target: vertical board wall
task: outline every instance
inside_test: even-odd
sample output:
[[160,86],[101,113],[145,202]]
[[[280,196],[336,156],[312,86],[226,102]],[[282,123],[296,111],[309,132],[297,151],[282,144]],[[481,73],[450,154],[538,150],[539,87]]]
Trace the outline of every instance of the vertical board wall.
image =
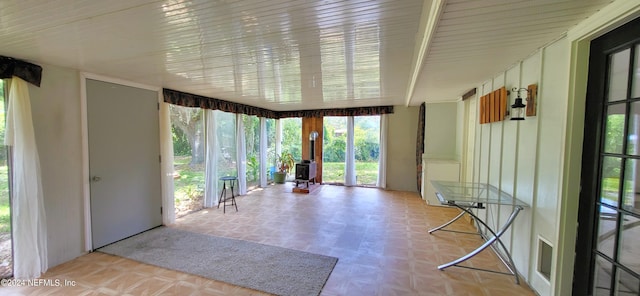
[[[510,251],[519,272],[540,295],[551,295],[551,282],[545,279],[537,270],[537,241],[540,236],[556,246],[557,208],[561,187],[563,146],[567,108],[568,74],[570,48],[567,39],[563,38],[543,48],[534,54],[478,86],[478,96],[460,103],[465,111],[465,135],[462,150],[466,152],[463,175],[466,181],[489,183],[527,203],[530,207],[521,212],[509,231],[503,235],[503,242]],[[478,98],[504,86],[509,90],[515,87],[526,87],[530,84],[538,84],[539,90],[537,100],[538,115],[522,121],[507,120],[480,125],[477,118]],[[511,211],[511,206],[490,206],[485,209],[477,211],[478,216],[497,229],[506,221]],[[516,95],[513,91],[509,96],[509,105],[514,103]]]

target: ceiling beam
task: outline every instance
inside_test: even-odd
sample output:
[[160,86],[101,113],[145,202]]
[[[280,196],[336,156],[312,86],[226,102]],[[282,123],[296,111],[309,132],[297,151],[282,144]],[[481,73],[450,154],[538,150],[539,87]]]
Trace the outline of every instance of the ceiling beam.
[[469,91],[462,95],[462,101],[463,101],[476,95],[476,88],[474,88],[470,90]]
[[416,35],[416,49],[414,50],[414,54],[411,72],[410,73],[411,77],[407,88],[406,97],[406,106],[410,105],[416,83],[419,75],[421,71],[424,60],[428,52],[429,46],[435,34],[436,28],[444,7],[446,0],[425,0],[423,6],[419,30]]

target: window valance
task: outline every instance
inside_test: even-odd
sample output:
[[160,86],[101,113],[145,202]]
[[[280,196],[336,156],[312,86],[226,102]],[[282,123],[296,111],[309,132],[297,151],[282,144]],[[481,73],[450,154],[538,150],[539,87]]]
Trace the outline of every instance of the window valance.
[[171,104],[187,107],[197,107],[205,109],[219,110],[227,112],[237,113],[275,119],[294,117],[310,117],[333,116],[358,116],[373,115],[390,114],[394,111],[393,106],[380,106],[331,109],[300,110],[290,111],[275,111],[248,105],[192,94],[164,88],[163,91],[164,101]]
[[164,88],[163,91],[164,101],[171,104],[187,107],[198,107],[204,109],[219,110],[227,112],[238,113],[268,118],[278,118],[276,112],[266,109],[248,105],[212,98],[192,94]]
[[18,77],[30,83],[39,87],[41,82],[42,71],[42,67],[21,60],[15,59],[10,57],[0,56],[0,79],[10,78],[14,76]]
[[374,115],[389,114],[393,113],[393,106],[374,106],[370,107],[365,107],[326,109],[303,110],[293,111],[281,111],[277,112],[280,118],[297,117],[311,117],[334,116],[359,116]]

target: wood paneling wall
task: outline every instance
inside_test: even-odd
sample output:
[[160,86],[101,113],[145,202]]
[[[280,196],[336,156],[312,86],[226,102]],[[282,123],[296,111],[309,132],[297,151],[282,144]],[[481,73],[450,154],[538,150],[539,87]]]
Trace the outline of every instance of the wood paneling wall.
[[481,97],[480,98],[480,124],[496,122],[504,120],[506,116],[507,104],[508,95],[505,87],[501,88],[493,91]]
[[322,183],[322,161],[323,139],[323,117],[303,117],[302,120],[302,158],[306,160],[310,160],[310,145],[309,134],[313,131],[318,132],[318,136],[315,142],[315,161],[317,165],[317,169],[316,180],[317,183]]

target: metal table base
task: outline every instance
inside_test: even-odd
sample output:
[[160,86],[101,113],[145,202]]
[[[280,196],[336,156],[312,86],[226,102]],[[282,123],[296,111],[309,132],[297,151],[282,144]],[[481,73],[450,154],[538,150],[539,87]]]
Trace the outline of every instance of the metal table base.
[[[438,266],[439,271],[454,266],[477,270],[486,271],[514,276],[517,284],[520,283],[518,273],[511,255],[509,251],[500,238],[509,228],[513,223],[520,211],[524,209],[523,204],[519,201],[511,203],[513,209],[508,218],[497,232],[470,210],[474,208],[484,209],[485,205],[482,199],[477,199],[473,200],[467,196],[458,195],[452,190],[448,190],[449,197],[444,196],[441,192],[435,192],[442,204],[453,206],[460,209],[460,213],[449,221],[428,231],[432,234],[437,231],[445,231],[481,235],[485,242],[474,250],[467,254],[455,260]],[[488,247],[492,248],[510,272],[507,273],[499,271],[460,265],[462,263],[470,259]],[[483,226],[491,235],[489,239],[478,227],[478,233],[466,232],[444,229],[465,215],[464,214],[470,215],[474,221]],[[505,205],[509,204],[507,198],[512,198],[504,193],[500,193],[498,197],[504,200],[498,200],[484,199],[490,204],[494,204]],[[443,192],[449,189],[446,186],[457,189],[454,184],[449,184],[442,182],[437,182],[433,185],[439,185]],[[476,184],[466,186],[478,186]],[[473,187],[474,190],[480,187]],[[495,188],[489,188],[495,191]],[[464,189],[464,185],[460,187]]]

